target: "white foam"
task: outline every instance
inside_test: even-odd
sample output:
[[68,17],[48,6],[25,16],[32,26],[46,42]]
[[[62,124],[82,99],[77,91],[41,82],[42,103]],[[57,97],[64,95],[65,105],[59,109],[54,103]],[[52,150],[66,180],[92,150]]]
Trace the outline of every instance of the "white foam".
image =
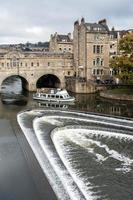
[[[50,149],[47,145],[46,141],[42,141],[41,135],[46,131],[41,131],[39,123],[46,122],[52,125],[60,127],[61,126],[65,126],[66,120],[70,120],[72,122],[76,120],[80,125],[80,122],[91,123],[95,123],[105,125],[110,125],[116,128],[126,128],[129,130],[133,130],[133,121],[128,120],[124,119],[120,119],[111,117],[110,118],[103,116],[96,116],[98,115],[80,113],[68,111],[48,110],[32,110],[25,113],[33,117],[45,115],[44,117],[34,120],[34,127],[36,135],[42,147],[42,149],[35,140],[36,140],[33,130],[26,128],[23,122],[23,117],[24,117],[23,113],[18,115],[18,121],[21,127],[25,134],[27,139],[33,150],[36,156],[37,157],[42,168],[47,175],[50,182],[53,188],[59,199],[64,200],[68,200],[69,197],[65,196],[59,187],[58,175],[69,195],[72,199],[76,200],[81,199],[77,189],[76,193],[74,192],[76,187],[73,185],[73,181],[75,181],[87,200],[98,199],[98,193],[96,194],[92,193],[90,190],[96,186],[92,187],[90,182],[87,183],[83,180],[76,176],[81,172],[76,171],[76,173],[66,158],[69,152],[69,148],[62,149],[61,146],[65,137],[86,149],[90,152],[95,155],[97,162],[103,162],[110,157],[118,160],[122,163],[120,167],[115,169],[118,171],[128,172],[132,169],[129,167],[133,164],[133,160],[125,156],[120,154],[116,151],[109,148],[106,144],[102,144],[101,142],[93,140],[92,138],[86,138],[86,136],[100,136],[108,138],[112,137],[124,140],[133,140],[133,136],[121,133],[116,132],[103,131],[91,129],[91,130],[83,128],[80,126],[74,126],[70,128],[68,126],[64,129],[53,132],[52,138],[57,151],[61,159],[67,168],[69,172],[63,171],[61,171],[61,167],[58,159],[54,157],[55,154]],[[106,157],[100,154],[94,152],[94,148],[90,148],[89,144],[94,144],[102,148],[107,152],[108,156]],[[51,164],[48,166],[44,158],[45,154],[49,160]],[[73,180],[70,178],[69,173],[72,175]],[[66,157],[63,155],[66,151]],[[67,116],[62,116],[63,113]],[[51,115],[47,117],[46,115]],[[89,177],[90,179],[94,177]],[[52,164],[53,169],[51,167]],[[53,168],[55,171],[54,173]],[[61,137],[64,136],[64,138]]]
[[[58,122],[59,123],[63,118],[63,120],[68,119],[72,121],[72,122],[76,120],[76,121],[83,122],[95,123],[105,125],[110,125],[114,127],[128,128],[129,129],[133,130],[133,126],[132,128],[131,126],[127,124],[127,125],[120,124],[116,124],[109,121],[101,121],[92,119],[84,118],[79,118],[68,116],[53,115],[51,116],[47,116],[43,117],[43,118],[42,120],[55,125],[59,125],[55,123],[55,118]],[[65,120],[64,123],[65,125]]]
[[[64,148],[63,146],[64,142],[68,136],[66,132],[62,131],[60,132],[53,132],[52,137],[53,142],[57,151],[60,156],[61,159],[67,168],[69,172],[73,178],[84,195],[86,199],[87,200],[92,200],[97,199],[98,196],[93,192],[91,192],[92,187],[90,182],[87,182],[87,184],[84,183],[86,183],[85,179],[80,176],[80,171],[76,170],[75,172],[75,170],[72,166],[70,162],[69,162],[67,158],[68,156],[68,151],[66,151],[66,147]],[[76,138],[75,139],[76,141]]]
[[[131,169],[131,165],[133,165],[133,159],[130,159],[129,157],[122,155],[116,151],[111,149],[105,144],[103,144],[99,141],[95,141],[92,139],[86,138],[86,134],[87,136],[92,135],[101,135],[105,137],[105,136],[107,137],[110,132],[105,131],[93,130],[94,131],[87,129],[78,129],[74,128],[69,129],[65,128],[64,130],[58,130],[58,134],[62,137],[62,135],[70,138],[68,139],[70,140],[78,145],[83,147],[84,148],[88,149],[88,151],[92,153],[97,157],[97,161],[102,161],[102,162],[106,160],[107,158],[111,157],[121,162],[121,171],[125,172],[129,172]],[[93,150],[92,144],[104,149],[108,155],[109,156],[104,157],[104,156],[100,154],[96,154]],[[124,138],[129,139],[133,141],[133,136],[129,136],[124,134],[120,134],[113,132],[111,132],[111,137],[112,136],[116,138],[116,136],[117,134],[117,138],[123,139]],[[62,141],[60,138],[60,142]],[[58,138],[57,134],[56,135]],[[59,138],[58,139],[59,141]],[[119,169],[120,171],[120,168]]]
[[[24,121],[27,115],[28,117],[29,113],[32,117],[32,113],[35,117],[37,114],[37,112],[31,111],[30,112],[26,112],[18,114],[17,119],[20,126],[24,133],[26,138],[32,149],[43,171],[47,177],[53,189],[59,200],[69,200],[70,198],[62,186],[61,181],[60,183],[59,179],[51,166],[48,161],[46,156],[45,156],[44,152],[40,146],[34,133],[32,128],[29,128],[25,127]],[[40,114],[39,110],[38,113],[39,114]]]
[[[43,116],[42,118],[38,118],[34,120],[33,124],[35,132],[39,142],[42,147],[43,150],[47,156],[47,157],[53,168],[60,178],[66,190],[70,196],[72,200],[77,200],[84,199],[83,195],[82,195],[77,186],[66,169],[66,168],[63,167],[58,156],[56,156],[56,153],[52,151],[50,144],[49,146],[49,141],[47,141],[47,135],[45,140],[45,130],[41,130],[40,125],[41,122],[42,124]],[[55,120],[50,120],[51,124],[54,124],[55,122]],[[50,136],[49,139],[51,139]],[[46,122],[48,122],[47,120]],[[57,123],[58,125],[58,122]]]

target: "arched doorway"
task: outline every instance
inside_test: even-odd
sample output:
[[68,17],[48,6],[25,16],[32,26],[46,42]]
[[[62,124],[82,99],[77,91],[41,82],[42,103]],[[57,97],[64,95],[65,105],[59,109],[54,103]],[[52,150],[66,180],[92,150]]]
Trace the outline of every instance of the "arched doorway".
[[16,75],[13,75],[8,77],[4,80],[3,81],[1,85],[1,91],[5,93],[17,93],[15,94],[19,93],[17,94],[24,92],[24,91],[28,91],[28,83],[26,79],[20,76]]
[[59,88],[61,84],[61,83],[58,77],[54,75],[50,74],[47,74],[39,78],[36,84],[36,87],[39,88]]

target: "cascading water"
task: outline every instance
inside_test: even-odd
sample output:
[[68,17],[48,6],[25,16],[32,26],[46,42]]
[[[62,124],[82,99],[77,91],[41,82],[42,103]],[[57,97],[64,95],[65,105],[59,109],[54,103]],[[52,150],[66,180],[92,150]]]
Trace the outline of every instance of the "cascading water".
[[18,114],[18,121],[28,141],[51,185],[56,194],[58,199],[65,200],[70,199],[74,200],[83,199],[91,200],[96,199],[105,200],[103,199],[112,200],[118,200],[133,199],[133,184],[132,180],[133,176],[133,133],[132,135],[133,127],[133,121],[129,120],[95,115],[76,112],[51,110],[33,110],[27,111]]

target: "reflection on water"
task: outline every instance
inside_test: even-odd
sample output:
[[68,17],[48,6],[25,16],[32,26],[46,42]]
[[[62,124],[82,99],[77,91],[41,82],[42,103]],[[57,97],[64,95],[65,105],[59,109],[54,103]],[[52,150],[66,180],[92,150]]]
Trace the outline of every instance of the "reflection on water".
[[28,97],[28,93],[25,91],[23,91],[22,87],[22,83],[21,79],[16,76],[14,76],[9,78],[4,81],[1,87],[1,100],[3,104],[7,104],[7,105],[11,104],[11,105],[15,104],[13,105],[18,105],[23,106],[21,105],[26,105],[28,100],[27,97]]
[[58,103],[54,102],[48,102],[44,101],[46,102],[41,101],[41,102],[38,101],[36,102],[39,107],[42,108],[52,108],[57,109],[55,108],[62,109],[68,109],[69,108],[69,104],[60,103],[56,102]]
[[81,94],[77,94],[76,97],[76,102],[74,106],[71,106],[71,108],[78,110],[93,112],[98,113],[114,115],[128,117],[133,117],[133,102],[128,101],[124,101],[105,99],[101,97],[97,94],[86,94],[88,95]]
[[[40,102],[33,100],[31,92],[29,95],[27,93],[23,91],[22,86],[22,82],[20,78],[16,77],[11,77],[11,78],[5,81],[4,82],[2,86],[1,93],[2,91],[1,98],[1,99],[4,104],[8,104],[21,105],[20,111],[24,105],[26,109],[27,108],[40,108],[65,109],[65,110],[70,109],[82,111],[94,112],[97,113],[113,115],[120,116],[129,117],[133,117],[133,102],[127,101],[111,100],[102,98],[97,94],[75,94],[76,100],[76,102],[72,105],[68,104],[61,104],[45,102]],[[13,105],[10,105],[10,109],[11,107]]]
[[22,93],[22,83],[21,79],[16,76],[12,76],[8,78],[3,81],[1,88],[1,92],[4,93],[8,93],[13,94],[11,93],[20,94]]

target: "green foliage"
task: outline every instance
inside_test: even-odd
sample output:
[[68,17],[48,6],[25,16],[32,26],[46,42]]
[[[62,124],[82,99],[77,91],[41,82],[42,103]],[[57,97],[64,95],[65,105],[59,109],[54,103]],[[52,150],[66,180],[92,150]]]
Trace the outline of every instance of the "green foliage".
[[128,34],[120,40],[119,47],[119,49],[123,51],[125,55],[126,54],[132,54],[133,56],[133,33],[129,34]]
[[116,58],[110,60],[110,65],[113,69],[116,76],[116,77],[120,78],[123,83],[126,83],[133,84],[133,34],[127,34],[126,36],[121,39],[119,44],[119,48],[121,51],[121,55],[116,57]]

